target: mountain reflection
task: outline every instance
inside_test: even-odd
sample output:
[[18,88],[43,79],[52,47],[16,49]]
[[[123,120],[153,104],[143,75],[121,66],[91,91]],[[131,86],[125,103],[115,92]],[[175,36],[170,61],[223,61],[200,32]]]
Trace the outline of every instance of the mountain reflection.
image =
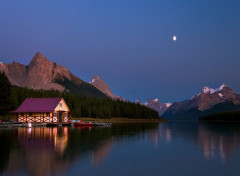
[[111,138],[109,139],[98,146],[97,147],[96,149],[92,151],[91,156],[92,163],[94,166],[98,166],[102,160],[104,160],[109,153],[112,147],[113,143],[113,139]]
[[202,150],[203,156],[207,159],[215,159],[219,157],[222,161],[225,161],[237,151],[240,147],[240,124],[212,124],[192,122],[168,122],[170,123],[160,124],[158,129],[153,131],[149,132],[150,140],[156,144],[154,145],[158,145],[160,139],[170,142],[179,139],[189,142]]
[[199,142],[201,146],[201,148],[206,159],[209,159],[214,158],[218,156],[223,160],[225,160],[229,157],[239,148],[240,140],[239,130],[234,130],[226,126],[226,129],[222,128],[222,132],[219,128],[219,126],[215,126],[214,125],[215,129],[214,131],[209,128],[207,125],[199,127]]

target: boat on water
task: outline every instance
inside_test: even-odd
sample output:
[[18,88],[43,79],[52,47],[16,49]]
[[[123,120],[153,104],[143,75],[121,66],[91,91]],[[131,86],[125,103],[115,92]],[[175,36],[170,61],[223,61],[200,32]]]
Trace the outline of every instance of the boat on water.
[[71,122],[76,128],[76,126],[80,126],[84,127],[84,126],[88,127],[93,126],[111,126],[111,123],[97,122],[82,122],[82,120],[69,120],[70,124]]
[[74,122],[74,126],[89,126],[87,127],[92,126],[95,124],[91,122]]
[[79,126],[87,126],[87,127],[95,125],[91,122],[82,122],[82,120],[70,120],[67,122],[74,124],[72,125],[76,127]]

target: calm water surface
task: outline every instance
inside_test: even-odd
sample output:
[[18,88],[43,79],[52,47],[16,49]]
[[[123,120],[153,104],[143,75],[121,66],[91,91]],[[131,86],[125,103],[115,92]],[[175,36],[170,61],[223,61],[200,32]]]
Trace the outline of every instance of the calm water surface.
[[153,123],[145,124],[115,124],[111,127],[101,128],[73,128],[69,127],[55,128],[28,128],[0,129],[1,150],[0,151],[0,175],[29,175],[33,176],[54,175],[107,175],[122,176],[126,175],[151,176],[157,176],[161,175],[172,176],[208,176],[217,175],[240,176],[240,125],[224,124],[208,124],[193,122],[171,122],[157,124]]

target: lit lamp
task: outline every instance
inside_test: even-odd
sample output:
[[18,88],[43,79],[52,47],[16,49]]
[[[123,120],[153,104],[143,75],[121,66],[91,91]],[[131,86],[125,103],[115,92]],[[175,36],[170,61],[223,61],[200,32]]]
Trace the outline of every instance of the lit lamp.
[[32,123],[28,123],[28,128],[32,128]]

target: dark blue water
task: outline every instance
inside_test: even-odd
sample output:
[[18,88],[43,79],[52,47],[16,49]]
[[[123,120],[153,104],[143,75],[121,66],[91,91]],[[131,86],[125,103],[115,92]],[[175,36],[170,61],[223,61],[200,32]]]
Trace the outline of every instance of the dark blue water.
[[192,122],[171,122],[158,124],[153,123],[143,124],[115,124],[111,127],[101,128],[72,128],[68,127],[58,128],[28,128],[0,129],[1,150],[0,153],[0,175],[30,175],[34,176],[51,175],[108,175],[121,176],[125,175],[154,176],[164,175],[168,176],[205,176],[220,175],[229,176],[240,175],[240,125],[226,124],[211,124]]

